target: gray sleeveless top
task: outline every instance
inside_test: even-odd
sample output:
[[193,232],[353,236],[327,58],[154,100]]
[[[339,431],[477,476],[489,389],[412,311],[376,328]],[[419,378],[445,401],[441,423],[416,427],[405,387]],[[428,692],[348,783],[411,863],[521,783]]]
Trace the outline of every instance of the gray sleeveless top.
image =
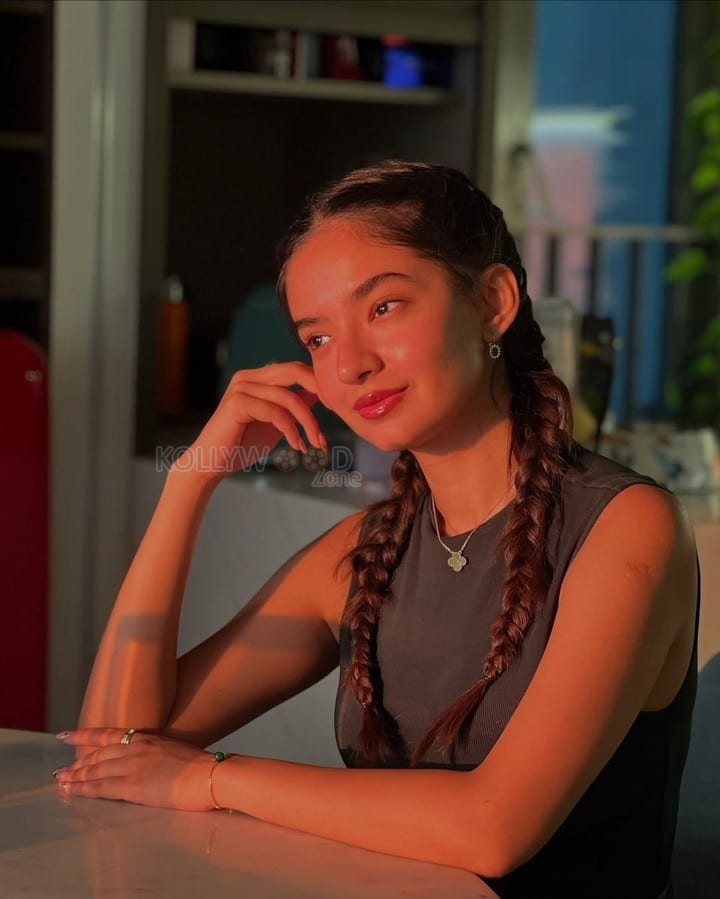
[[[641,712],[615,754],[550,841],[530,860],[504,878],[484,880],[504,899],[612,896],[633,899],[655,899],[668,884],[677,813],[680,780],[687,753],[696,687],[697,620],[695,646],[685,681],[672,703],[658,712]],[[438,716],[479,678],[482,663],[490,647],[490,624],[500,611],[505,564],[495,560],[494,549],[511,514],[512,502],[477,528],[465,549],[469,564],[458,574],[447,566],[448,552],[437,542],[426,498],[417,511],[408,546],[391,582],[393,597],[381,609],[377,635],[377,653],[385,709],[394,717],[407,746],[413,750]],[[524,640],[522,651],[499,680],[492,685],[476,711],[467,737],[451,760],[433,748],[418,767],[468,770],[477,767],[491,750],[520,701],[535,672],[550,636],[564,574],[605,505],[618,493],[632,484],[644,483],[667,489],[655,481],[577,444],[578,458],[563,479],[558,506],[548,533],[546,550],[553,574],[547,598]],[[343,689],[343,675],[351,660],[350,634],[343,624],[340,636],[340,679],[335,708],[335,731],[337,746],[347,767],[409,767],[407,758],[394,757],[382,763],[361,757],[356,743],[361,727],[361,709],[351,692]],[[454,548],[461,546],[467,533],[445,540]],[[347,599],[358,587],[353,576]]]

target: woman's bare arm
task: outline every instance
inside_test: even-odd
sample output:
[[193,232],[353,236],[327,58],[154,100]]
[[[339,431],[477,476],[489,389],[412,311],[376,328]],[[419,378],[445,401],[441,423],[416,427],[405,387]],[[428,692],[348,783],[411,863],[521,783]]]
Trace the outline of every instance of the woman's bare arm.
[[336,561],[357,542],[358,528],[364,514],[361,510],[345,518],[292,556],[260,589],[232,620],[221,629],[179,659],[175,702],[162,733],[201,747],[206,747],[319,681],[338,666],[339,648],[335,634],[339,627],[339,617],[348,593],[351,571],[347,564],[335,575]]
[[79,727],[111,726],[145,728],[204,747],[235,730],[326,676],[338,665],[338,647],[331,620],[341,609],[349,588],[350,571],[347,565],[335,576],[335,563],[355,542],[363,510],[345,518],[287,560],[229,623],[177,660],[179,614],[192,551],[209,492],[182,472],[169,476],[158,507],[121,590],[101,642],[82,709]]
[[157,507],[120,590],[98,649],[79,718],[79,727],[110,726],[133,726],[137,728],[163,728],[175,698],[177,676],[177,639],[181,606],[194,546],[204,512],[213,489],[206,479],[197,478],[192,471],[170,471]]
[[[101,641],[82,706],[79,727],[114,726],[161,730],[166,725],[175,702],[178,680],[177,639],[181,606],[195,543],[205,509],[215,487],[225,475],[238,469],[243,458],[258,457],[271,450],[283,435],[298,450],[304,447],[298,424],[317,447],[324,444],[324,438],[309,407],[317,400],[315,379],[311,368],[303,363],[272,363],[262,368],[238,371],[231,380],[213,416],[184,456],[182,468],[176,463],[168,473],[160,501],[124,581]],[[298,384],[304,389],[299,395],[287,388]]]

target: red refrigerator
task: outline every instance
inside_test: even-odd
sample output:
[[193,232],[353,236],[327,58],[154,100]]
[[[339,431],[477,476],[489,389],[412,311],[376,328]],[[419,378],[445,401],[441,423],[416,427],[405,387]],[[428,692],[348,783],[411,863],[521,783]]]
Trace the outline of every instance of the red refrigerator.
[[46,703],[48,623],[48,414],[46,357],[41,347],[22,333],[0,327],[0,727],[44,731],[46,724]]

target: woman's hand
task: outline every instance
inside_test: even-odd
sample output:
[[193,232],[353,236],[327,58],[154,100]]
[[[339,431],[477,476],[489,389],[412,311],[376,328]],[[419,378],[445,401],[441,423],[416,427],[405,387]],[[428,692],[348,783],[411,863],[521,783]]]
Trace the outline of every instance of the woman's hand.
[[[301,452],[308,452],[298,428],[298,423],[302,426],[309,441],[327,453],[327,442],[310,407],[318,400],[316,379],[312,366],[298,362],[272,363],[261,368],[239,371],[234,374],[217,408],[195,441],[173,465],[176,470],[195,470],[204,474],[212,481],[251,465],[270,452],[284,435],[290,445]],[[287,389],[297,383],[302,389],[296,392]]]
[[215,807],[210,795],[209,778],[213,758],[211,754],[192,745],[162,736],[136,731],[129,744],[122,744],[121,739],[125,731],[120,728],[86,728],[69,732],[64,739],[66,743],[80,747],[86,752],[82,758],[54,772],[53,775],[64,794],[120,800],[157,807],[195,811],[209,811]]

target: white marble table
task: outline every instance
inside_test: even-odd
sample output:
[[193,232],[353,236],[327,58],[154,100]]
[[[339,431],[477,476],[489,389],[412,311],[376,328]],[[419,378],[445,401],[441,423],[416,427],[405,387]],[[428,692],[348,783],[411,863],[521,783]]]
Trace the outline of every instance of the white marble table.
[[211,896],[215,899],[324,899],[395,899],[399,896],[411,896],[415,899],[490,899],[496,895],[470,872],[371,852],[263,822],[243,814],[223,812],[196,813],[165,810],[112,801],[62,796],[51,777],[51,770],[73,759],[73,750],[50,735],[22,731],[0,730],[0,896],[10,899],[122,899],[143,896],[195,899],[199,896]]

